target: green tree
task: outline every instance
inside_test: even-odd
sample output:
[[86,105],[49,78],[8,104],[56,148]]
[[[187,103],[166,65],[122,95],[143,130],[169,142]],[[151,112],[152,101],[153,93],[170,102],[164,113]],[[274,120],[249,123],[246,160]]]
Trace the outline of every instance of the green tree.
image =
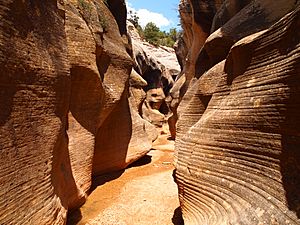
[[139,17],[138,17],[136,12],[133,12],[131,9],[128,13],[129,18],[128,19],[137,29],[139,25],[140,27],[139,22]]
[[138,32],[141,38],[144,38],[143,28],[140,26],[139,21],[139,16],[138,18],[137,13],[132,11],[131,9],[128,13],[128,21],[129,21],[134,25]]
[[175,43],[178,37],[178,33],[176,29],[177,28],[171,28],[169,32],[169,36]]
[[160,39],[163,38],[164,34],[160,30],[153,22],[150,22],[145,26],[144,31],[144,36],[145,40],[151,44],[152,44],[156,46],[160,45]]
[[168,31],[170,32],[166,32],[164,31],[162,32],[162,36],[160,40],[159,41],[159,45],[161,45],[169,47],[173,47],[177,39],[178,35],[176,28],[172,28]]
[[161,46],[173,47],[178,37],[178,33],[176,29],[177,28],[172,28],[168,31],[170,32],[162,31],[152,22],[149,22],[145,27],[143,31],[143,34],[146,41],[156,46],[163,45]]

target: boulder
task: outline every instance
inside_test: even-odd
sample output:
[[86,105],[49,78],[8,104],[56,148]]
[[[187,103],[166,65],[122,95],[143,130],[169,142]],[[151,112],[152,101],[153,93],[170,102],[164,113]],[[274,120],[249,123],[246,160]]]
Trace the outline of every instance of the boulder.
[[154,89],[150,89],[147,93],[147,95],[142,107],[142,114],[143,118],[153,124],[161,128],[166,121],[166,120],[165,113],[166,115],[169,111],[169,110],[166,106],[166,111],[164,112],[162,111],[163,107],[162,107],[165,102],[165,96],[162,88],[158,88]]

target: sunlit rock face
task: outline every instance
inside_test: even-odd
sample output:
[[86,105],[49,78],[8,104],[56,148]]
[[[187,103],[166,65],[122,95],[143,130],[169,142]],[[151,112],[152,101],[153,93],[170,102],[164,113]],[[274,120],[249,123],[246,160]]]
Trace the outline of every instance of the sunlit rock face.
[[131,36],[133,57],[135,61],[135,71],[143,77],[147,83],[144,89],[146,93],[146,97],[142,107],[142,114],[143,118],[158,127],[162,127],[166,122],[171,113],[166,99],[169,95],[170,90],[174,83],[174,79],[179,75],[180,67],[176,57],[174,49],[164,46],[156,47],[150,44],[141,38],[137,30],[131,22],[127,21],[127,26],[130,37]]
[[[76,192],[75,182],[72,176],[68,151],[67,122],[71,83],[64,25],[55,1],[17,1],[9,0],[0,2],[1,27],[0,32],[0,50],[1,54],[0,61],[1,66],[0,75],[0,168],[0,224],[63,224],[66,214],[68,202],[68,196],[62,196],[57,185],[64,186],[68,184],[70,196]],[[60,175],[56,174],[59,169],[63,170]]]
[[182,70],[180,74],[176,79],[176,83],[170,91],[170,96],[169,103],[172,113],[172,115],[168,121],[172,137],[175,138],[176,134],[176,126],[179,111],[177,109],[178,105],[192,80],[195,76],[196,72],[196,65],[199,55],[204,44],[209,35],[212,28],[213,20],[215,14],[220,7],[223,1],[222,0],[214,1],[206,1],[202,0],[198,1],[186,0],[181,0],[178,8],[180,16],[180,20],[183,31],[182,35],[179,38],[175,45],[176,54]]
[[133,60],[127,52],[130,52],[130,44],[126,35],[126,10],[124,1],[108,1],[107,4],[101,1],[74,0],[54,1],[31,1],[8,0],[0,2],[0,50],[1,54],[0,87],[0,224],[65,224],[67,211],[78,207],[85,201],[87,193],[90,188],[92,176],[106,172],[123,168],[149,151],[156,134],[150,124],[139,115],[142,99],[145,94],[141,88],[148,83],[132,74]]
[[175,179],[178,185],[181,206],[185,223],[189,225],[200,224],[220,225],[227,224],[300,224],[300,166],[299,168],[300,156],[298,147],[300,143],[300,93],[299,89],[300,83],[300,34],[297,29],[300,23],[299,1],[261,1],[225,1],[216,13],[212,21],[211,34],[205,41],[197,59],[195,70],[190,82],[186,83],[186,80],[177,80],[174,85],[178,90],[186,84],[186,90],[177,109],[178,115],[176,142],[176,166]]

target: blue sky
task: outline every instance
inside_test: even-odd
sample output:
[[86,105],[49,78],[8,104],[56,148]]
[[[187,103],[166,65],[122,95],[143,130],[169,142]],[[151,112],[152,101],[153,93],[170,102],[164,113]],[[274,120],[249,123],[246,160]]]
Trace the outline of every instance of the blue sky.
[[178,8],[179,0],[126,0],[128,9],[136,12],[140,19],[140,23],[143,27],[149,22],[154,22],[162,30],[169,31],[170,28],[175,28],[179,29],[178,25],[179,23],[178,13],[177,8]]

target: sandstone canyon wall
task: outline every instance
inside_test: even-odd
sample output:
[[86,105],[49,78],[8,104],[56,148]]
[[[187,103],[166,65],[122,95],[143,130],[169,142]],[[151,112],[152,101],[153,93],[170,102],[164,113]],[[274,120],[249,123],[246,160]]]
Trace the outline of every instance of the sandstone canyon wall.
[[135,62],[134,70],[148,83],[144,88],[146,95],[145,100],[142,105],[141,110],[143,118],[158,127],[162,127],[166,122],[171,113],[168,104],[169,91],[173,87],[174,81],[180,72],[180,66],[177,60],[175,52],[173,48],[162,46],[157,47],[149,43],[142,39],[133,24],[127,21],[128,32],[131,38],[132,46],[132,55]]
[[93,175],[124,168],[131,162],[150,151],[152,141],[156,138],[153,126],[143,119],[138,110],[141,99],[140,89],[146,84],[132,75],[133,60],[130,55],[130,45],[126,30],[126,10],[124,1],[76,0],[45,1],[33,0],[7,0],[0,3],[0,122],[0,224],[65,224],[67,211],[83,203],[90,188]]
[[[178,115],[176,139],[176,164],[175,179],[179,188],[179,196],[185,224],[189,225],[202,224],[216,225],[227,224],[300,224],[300,129],[300,81],[299,77],[300,71],[300,14],[299,1],[252,1],[224,0],[222,6],[215,1],[181,1],[181,6],[187,4],[191,9],[187,20],[195,25],[184,30],[185,46],[199,46],[187,53],[187,61],[183,63],[183,74],[175,83],[173,90],[173,101],[180,102],[177,111]],[[200,10],[206,4],[210,5],[204,12]],[[208,16],[207,12],[213,12],[213,16]],[[204,18],[209,23],[202,24]],[[197,43],[192,42],[198,38]]]

